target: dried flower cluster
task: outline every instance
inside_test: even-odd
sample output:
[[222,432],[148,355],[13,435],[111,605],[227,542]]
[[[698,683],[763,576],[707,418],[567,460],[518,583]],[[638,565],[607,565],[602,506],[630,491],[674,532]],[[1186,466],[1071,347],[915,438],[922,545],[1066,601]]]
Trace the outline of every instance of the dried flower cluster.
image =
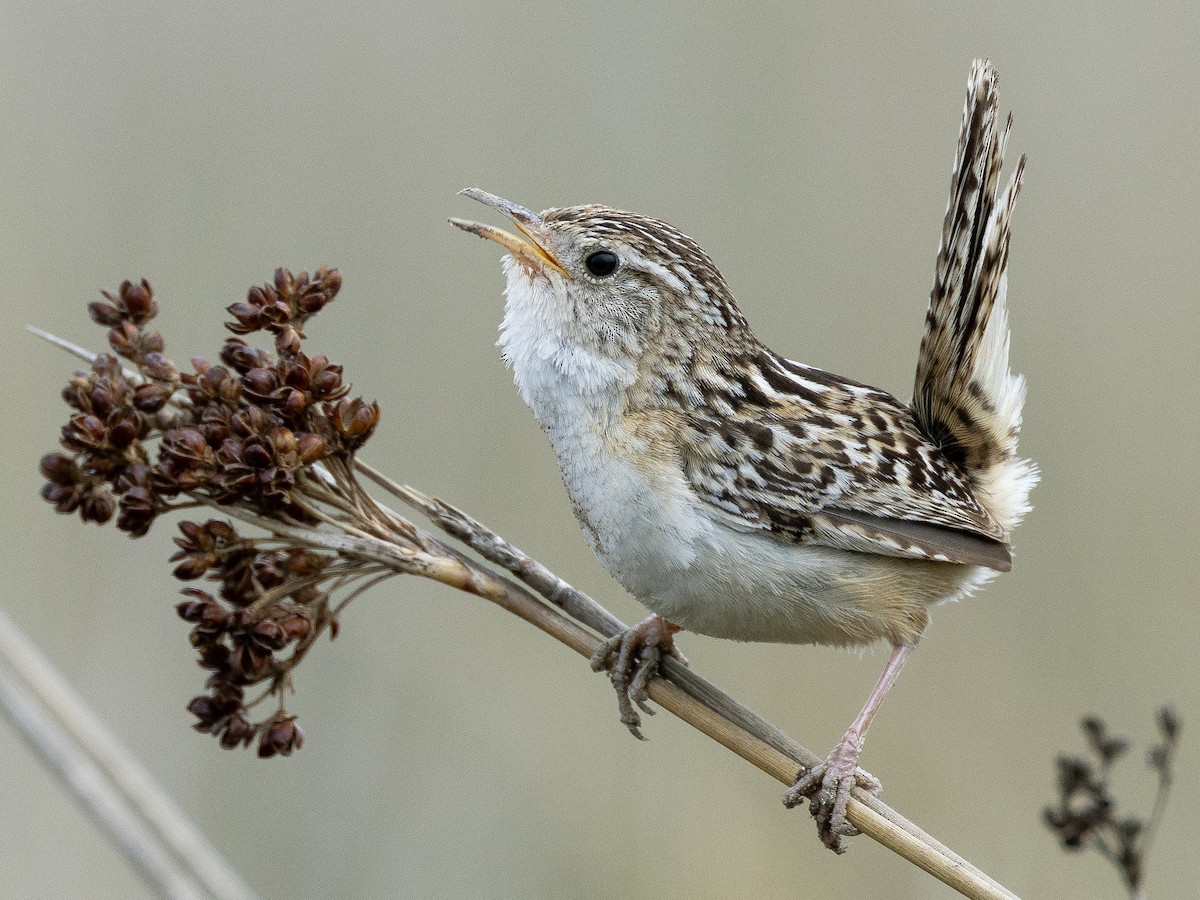
[[[341,366],[302,350],[304,323],[338,295],[342,278],[336,270],[320,268],[313,275],[277,270],[272,283],[250,289],[246,301],[227,307],[234,320],[226,326],[238,336],[264,330],[274,336],[274,354],[235,337],[225,340],[218,365],[194,358],[191,372],[182,372],[164,353],[164,337],[147,327],[159,310],[148,282],[127,282],[88,307],[92,320],[107,327],[111,353],[97,356],[90,371],[77,371],[62,394],[73,411],[61,434],[62,452],[48,453],[41,461],[43,497],[62,513],[78,512],[85,522],[105,523],[115,516],[117,527],[139,538],[164,511],[208,505],[240,510],[270,521],[310,527],[331,521],[327,509],[362,509],[365,502],[350,472],[353,454],[370,436],[381,414],[378,405],[349,397]],[[228,521],[180,522],[174,573],[179,579],[216,582],[213,592],[189,586],[177,613],[193,627],[189,638],[208,677],[206,693],[190,701],[196,729],[217,736],[224,747],[248,746],[257,736],[259,756],[287,755],[302,742],[302,732],[281,704],[291,671],[323,630],[336,634],[338,605],[332,605],[332,594],[380,571],[278,536],[244,538]],[[248,709],[271,694],[280,700],[276,711],[256,723]],[[248,687],[266,684],[261,697],[247,701]],[[328,474],[322,479],[310,468],[320,461]]]
[[1158,788],[1152,811],[1148,819],[1119,815],[1109,784],[1110,767],[1130,748],[1128,738],[1111,734],[1103,721],[1096,717],[1085,718],[1081,723],[1091,756],[1063,756],[1058,759],[1058,803],[1044,810],[1045,822],[1056,833],[1064,849],[1075,851],[1093,848],[1116,867],[1130,892],[1138,892],[1144,877],[1146,860],[1164,811],[1173,773],[1173,763],[1179,740],[1180,724],[1171,708],[1165,707],[1158,712],[1157,726],[1162,742],[1152,747],[1148,755],[1148,765],[1157,777]]

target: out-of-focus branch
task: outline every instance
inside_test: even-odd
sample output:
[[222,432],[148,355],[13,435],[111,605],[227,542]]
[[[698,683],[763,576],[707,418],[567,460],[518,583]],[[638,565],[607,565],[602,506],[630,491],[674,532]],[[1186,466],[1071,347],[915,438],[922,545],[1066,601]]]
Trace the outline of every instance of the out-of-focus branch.
[[0,709],[139,871],[161,896],[189,900],[254,900],[254,893],[125,747],[121,745],[29,639],[4,612],[0,610]]
[[1104,720],[1097,716],[1087,716],[1080,722],[1087,744],[1087,754],[1058,757],[1058,801],[1044,810],[1044,820],[1067,852],[1094,851],[1110,863],[1119,875],[1132,900],[1143,898],[1150,853],[1164,817],[1173,779],[1182,725],[1172,707],[1164,706],[1157,712],[1156,723],[1161,743],[1152,746],[1147,756],[1148,767],[1156,776],[1157,785],[1153,806],[1148,818],[1130,815],[1114,793],[1111,782],[1115,763],[1125,756],[1131,745],[1128,738],[1111,732]]

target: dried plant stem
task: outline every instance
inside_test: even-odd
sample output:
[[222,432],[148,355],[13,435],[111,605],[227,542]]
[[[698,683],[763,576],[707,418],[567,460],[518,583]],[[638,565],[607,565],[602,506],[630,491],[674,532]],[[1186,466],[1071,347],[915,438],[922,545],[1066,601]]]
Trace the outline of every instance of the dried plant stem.
[[85,703],[8,616],[0,610],[0,707],[50,768],[74,794],[160,896],[192,900],[252,900],[256,895],[137,761],[97,719]]
[[[651,681],[649,693],[656,703],[789,787],[795,780],[799,767],[810,768],[822,759],[672,658],[663,662],[666,677]],[[469,545],[492,563],[502,566],[555,605],[609,637],[626,627],[594,600],[566,583],[541,564],[459,510],[410,487],[396,483],[359,459],[355,465],[365,476],[401,500],[426,514],[436,526]],[[848,809],[849,820],[862,832],[969,898],[1012,898],[1016,896],[874,796],[856,789]],[[549,628],[544,622],[545,614],[540,610],[528,617],[526,601],[513,602],[522,591],[506,579],[498,579],[503,585],[504,606],[589,658],[602,641],[579,628]],[[493,600],[492,591],[480,595]],[[544,611],[546,605],[534,600]]]
[[[349,563],[369,566],[372,581],[395,574],[420,575],[484,598],[527,621],[585,657],[591,657],[603,640],[626,627],[603,607],[466,514],[445,503],[397,483],[355,458],[353,468],[395,497],[424,514],[438,528],[518,579],[520,584],[480,564],[372,499],[355,480],[350,459],[331,459],[326,467],[311,466],[297,483],[292,500],[320,525],[301,524],[276,511],[269,518],[241,502],[223,506],[196,493],[191,495],[227,516],[263,529],[291,547],[330,553]],[[677,661],[665,659],[663,674],[648,685],[652,700],[784,784],[792,785],[801,769],[809,769],[821,759]],[[969,898],[1012,898],[1013,894],[873,796],[856,790],[846,813],[856,828]],[[30,330],[83,359],[94,360],[96,354],[35,329]],[[289,671],[317,637],[315,630],[283,665]],[[137,383],[138,373],[127,373],[131,383]],[[323,612],[319,629],[330,621]]]

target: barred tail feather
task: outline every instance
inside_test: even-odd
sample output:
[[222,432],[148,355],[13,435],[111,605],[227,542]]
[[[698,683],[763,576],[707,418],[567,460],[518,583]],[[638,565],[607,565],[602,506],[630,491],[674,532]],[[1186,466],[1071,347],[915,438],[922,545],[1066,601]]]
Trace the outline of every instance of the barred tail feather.
[[1011,118],[999,129],[996,71],[988,61],[976,61],[972,68],[933,287],[918,362],[913,401],[914,414],[924,431],[971,477],[989,511],[1006,530],[1015,526],[1029,509],[1028,495],[1038,477],[1035,465],[1016,456],[1025,392],[1024,379],[1009,370],[1009,329],[1006,296],[1011,213],[1021,186],[1025,161],[1022,156],[1012,177],[1002,192],[997,191]]

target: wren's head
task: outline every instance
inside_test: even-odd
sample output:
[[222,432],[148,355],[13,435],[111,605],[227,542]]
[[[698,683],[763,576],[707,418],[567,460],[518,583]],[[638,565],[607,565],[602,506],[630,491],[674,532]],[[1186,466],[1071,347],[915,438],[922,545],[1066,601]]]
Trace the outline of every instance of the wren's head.
[[473,187],[461,192],[505,214],[516,226],[522,237],[479,223],[451,218],[453,225],[503,245],[510,253],[503,261],[507,278],[506,307],[501,343],[524,393],[523,369],[552,361],[567,377],[605,387],[631,387],[648,368],[689,369],[699,359],[753,340],[718,269],[696,242],[663,221],[602,206],[592,205],[547,210],[540,214]]

